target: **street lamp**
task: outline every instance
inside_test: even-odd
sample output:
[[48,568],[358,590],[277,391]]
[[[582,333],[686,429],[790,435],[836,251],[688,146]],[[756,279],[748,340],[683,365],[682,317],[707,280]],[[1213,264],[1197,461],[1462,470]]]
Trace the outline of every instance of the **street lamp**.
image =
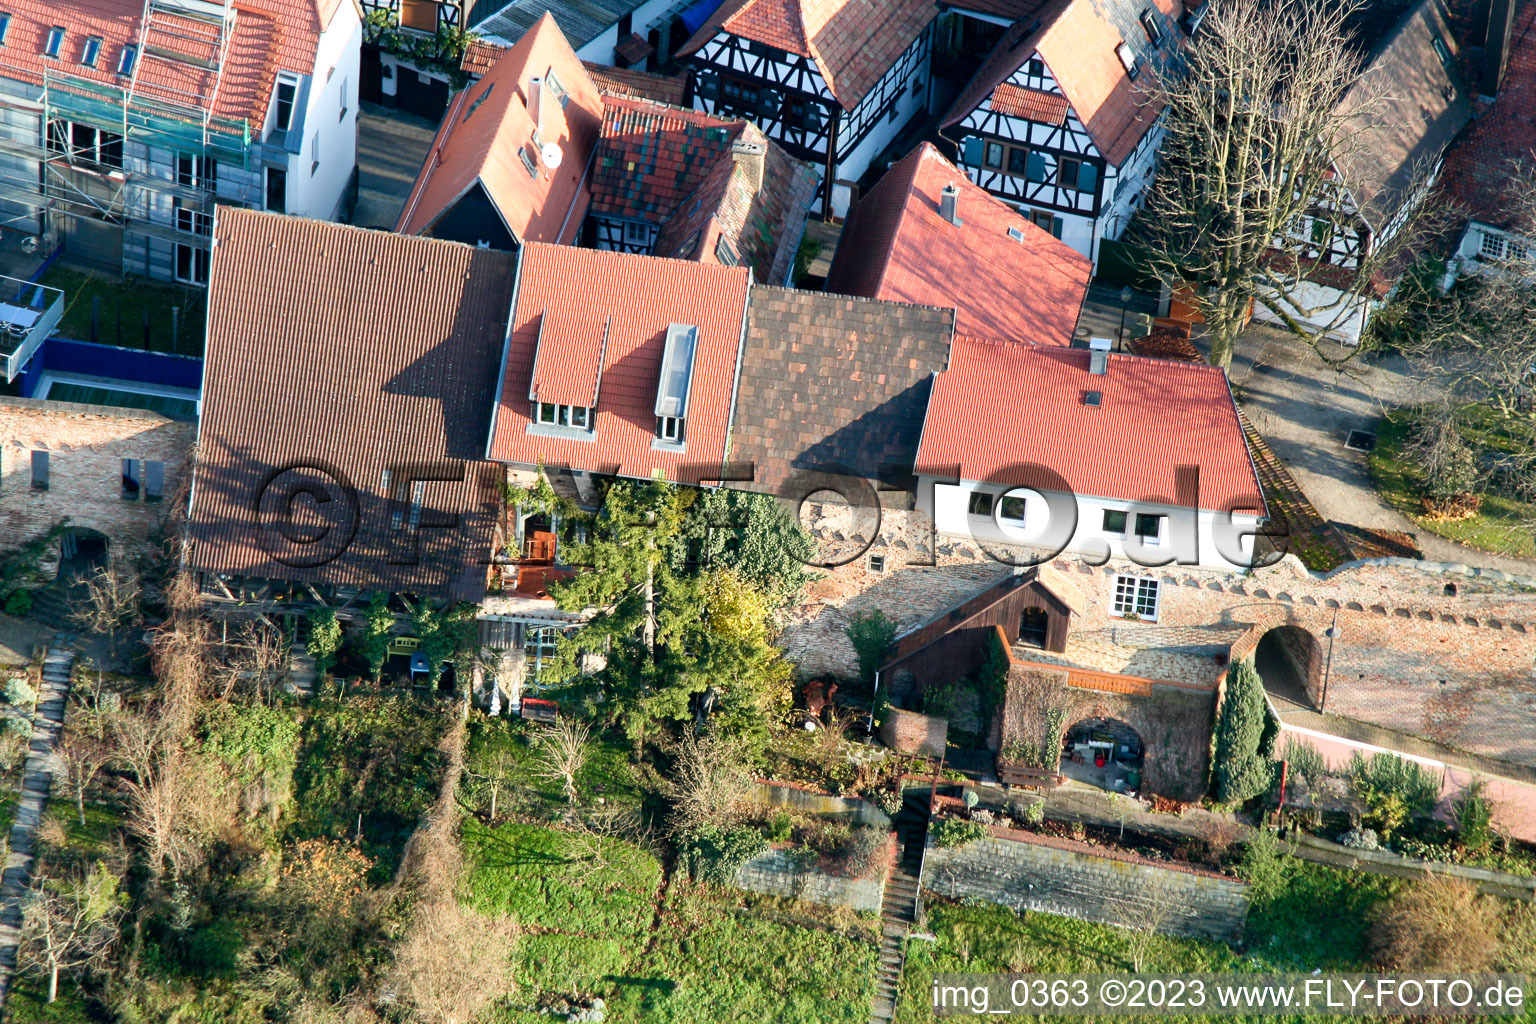
[[1338,611],[1336,608],[1332,625],[1323,634],[1329,639],[1329,646],[1325,666],[1325,674],[1319,699],[1318,713],[1325,712],[1328,685],[1331,674],[1331,664],[1334,642],[1343,635],[1337,624],[1338,620]]
[[1128,305],[1134,295],[1134,290],[1128,285],[1122,288],[1119,296],[1122,303],[1122,313],[1118,335],[1120,351],[1124,351],[1125,327],[1128,310]]

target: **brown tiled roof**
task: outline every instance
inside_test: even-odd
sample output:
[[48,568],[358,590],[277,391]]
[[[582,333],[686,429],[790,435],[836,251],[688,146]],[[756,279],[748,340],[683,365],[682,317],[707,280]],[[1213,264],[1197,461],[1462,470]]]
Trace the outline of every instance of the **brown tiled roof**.
[[615,54],[629,64],[639,63],[655,52],[655,48],[643,37],[636,33],[632,33],[627,37],[619,41],[615,48]]
[[[453,243],[220,206],[214,230],[204,388],[191,527],[193,568],[216,572],[446,595],[472,600],[482,595],[492,519],[486,512],[495,487],[485,486],[484,446],[513,282],[513,256]],[[410,564],[409,531],[391,530],[391,508],[382,490],[386,468],[402,512],[411,500],[403,479],[412,465],[457,479],[425,484],[419,556]],[[296,499],[300,536],[322,537],[314,544],[288,542],[279,531],[281,501],[309,484],[314,490]],[[457,529],[431,528],[442,516],[461,516]],[[349,545],[341,544],[352,521],[357,529]],[[288,467],[325,467],[328,475]]]
[[1187,362],[1204,363],[1204,358],[1191,339],[1191,324],[1176,320],[1159,320],[1154,323],[1153,331],[1149,335],[1129,341],[1129,348],[1133,354],[1143,357],[1169,359]]
[[1340,102],[1340,111],[1365,110],[1360,127],[1369,132],[1367,143],[1339,156],[1340,175],[1367,221],[1379,229],[1399,210],[1421,167],[1437,160],[1471,118],[1471,107],[1457,71],[1443,66],[1432,45],[1436,34],[1451,48],[1455,42],[1435,0],[1422,0],[1372,52],[1366,72]]
[[[552,18],[546,15],[478,81],[459,93],[450,105],[402,213],[396,230],[409,234],[429,233],[433,224],[477,183],[482,187],[517,240],[571,241],[580,225],[584,198],[581,180],[598,137],[602,119],[602,98]],[[546,95],[544,141],[558,144],[564,153],[559,167],[550,171],[530,148],[537,119],[527,106],[530,79],[552,70],[569,96],[563,108]],[[528,146],[538,174],[531,176],[519,153]]]
[[[505,366],[489,455],[496,460],[530,465],[564,463],[578,469],[647,478],[658,472],[676,482],[683,467],[722,464],[734,380],[745,320],[749,273],[746,268],[728,268],[640,255],[533,243],[522,248],[512,325],[505,351]],[[567,354],[606,332],[594,429],[590,440],[532,434],[528,396],[539,337],[553,338]],[[666,337],[671,323],[699,327],[687,408],[685,452],[654,448],[657,392]]]
[[[1028,59],[1037,52],[1101,154],[1116,167],[1129,156],[1159,114],[1152,101],[1155,71],[1146,65],[1135,82],[1129,79],[1115,51],[1125,38],[1094,0],[1052,0],[1042,5],[1037,17],[1020,19],[1002,36],[996,47],[942,119],[943,128],[956,124],[989,100]],[[1154,6],[1170,17],[1181,8],[1177,0],[1159,0]],[[1011,94],[1004,88],[1004,103],[1010,103]]]
[[[956,332],[1007,341],[1070,346],[1091,270],[1090,261],[975,184],[926,142],[886,172],[878,184],[849,212],[827,280],[827,291],[958,309]],[[940,213],[941,191],[950,183],[958,187],[959,226],[947,222]]]
[[811,167],[790,157],[754,125],[746,123],[739,140],[764,147],[762,186],[758,187],[751,172],[730,153],[718,158],[715,168],[662,226],[653,249],[654,255],[720,263],[718,244],[723,237],[739,262],[752,267],[755,280],[766,283],[786,282],[819,181]]
[[671,216],[743,131],[744,122],[723,120],[701,112],[628,96],[603,96],[602,134],[591,175],[592,212],[658,223]]
[[1475,219],[1490,226],[1507,229],[1516,226],[1509,200],[1510,168],[1514,161],[1536,162],[1536,3],[1528,0],[1517,8],[1506,77],[1495,101],[1478,115],[1448,151],[1443,175],[1448,193]]
[[1065,96],[1036,89],[1019,87],[1010,82],[999,83],[992,94],[992,108],[1008,115],[1057,126],[1065,123],[1069,105]]
[[844,109],[852,111],[939,13],[935,0],[726,0],[676,54],[685,58],[722,30],[814,61],[830,92]]
[[485,74],[511,48],[477,37],[472,37],[467,44],[461,58],[460,71],[476,76]]
[[666,76],[633,69],[624,69],[583,61],[584,66],[592,79],[602,93],[642,98],[681,107],[687,102],[687,88],[688,82],[686,74]]
[[954,326],[953,310],[756,285],[751,291],[747,337],[729,455],[732,462],[748,461],[756,465],[753,483],[732,485],[774,492],[796,471],[885,480],[897,486],[909,486],[933,374],[946,368]]

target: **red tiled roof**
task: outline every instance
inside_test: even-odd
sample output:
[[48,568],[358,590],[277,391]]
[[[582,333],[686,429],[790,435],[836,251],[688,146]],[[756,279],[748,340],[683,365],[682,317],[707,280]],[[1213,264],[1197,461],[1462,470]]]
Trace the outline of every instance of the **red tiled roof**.
[[[956,337],[949,369],[936,376],[918,455],[919,467],[960,466],[961,479],[981,481],[1015,463],[1033,463],[1056,471],[1078,495],[1131,501],[1174,496],[1174,466],[1199,466],[1199,508],[1257,508],[1261,493],[1225,374],[1215,367],[1110,353],[1106,375],[1090,374],[1088,350],[1033,347]],[[1023,473],[997,476],[997,482],[1040,487],[1045,482]],[[1100,407],[1084,405],[1084,392],[1100,392]]]
[[688,78],[684,72],[671,77],[633,69],[624,69],[583,61],[584,65],[596,86],[605,94],[623,95],[652,100],[676,106],[686,105]]
[[[518,287],[489,454],[494,460],[532,465],[566,463],[574,468],[648,478],[658,471],[674,482],[682,465],[719,466],[723,460],[735,377],[742,340],[750,274],[745,267],[729,268],[639,255],[530,243],[521,250]],[[607,325],[608,339],[603,357],[593,442],[529,434],[531,406],[528,400],[536,343],[541,331],[566,353],[585,345]],[[699,327],[688,406],[685,452],[653,450],[656,426],[655,407],[666,333],[672,323]]]
[[1065,122],[1069,104],[1065,96],[1031,88],[1020,87],[1010,82],[999,83],[992,94],[992,108],[1008,115],[1059,126]]
[[461,58],[460,71],[477,76],[485,74],[508,51],[509,47],[482,39],[472,37],[468,42]]
[[[996,103],[996,92],[1031,56],[1038,53],[1101,154],[1114,166],[1122,164],[1155,121],[1158,111],[1152,107],[1153,68],[1145,66],[1135,82],[1130,81],[1115,51],[1123,40],[1119,31],[1101,14],[1093,0],[1052,0],[1036,19],[1017,21],[1001,38],[992,53],[943,118],[942,128],[956,124],[991,98]],[[1154,5],[1172,18],[1180,8],[1178,0],[1160,0]],[[1010,102],[1005,88],[1003,103]]]
[[[478,81],[456,95],[449,108],[402,213],[396,230],[409,234],[426,233],[478,180],[512,232],[520,241],[571,241],[580,225],[585,199],[581,185],[602,121],[602,97],[548,13]],[[543,141],[557,143],[564,153],[559,167],[551,171],[534,155],[538,176],[530,176],[519,152],[529,146],[537,121],[527,104],[531,79],[552,71],[569,96],[564,108],[546,94]]]
[[1515,226],[1509,203],[1510,169],[1513,160],[1536,161],[1536,3],[1526,2],[1517,8],[1506,77],[1496,99],[1480,113],[1449,149],[1442,175],[1449,195],[1465,207],[1467,214],[1486,225],[1507,229]]
[[601,136],[591,174],[592,212],[658,222],[673,214],[743,131],[746,122],[721,120],[709,114],[630,96],[604,95]]
[[[1045,345],[1070,345],[1091,271],[1090,261],[969,180],[965,173],[943,158],[931,144],[924,143],[887,172],[885,176],[849,213],[827,280],[826,291],[957,309],[956,333]],[[952,225],[940,215],[941,191],[948,184],[957,185],[960,225]],[[1009,236],[1009,228],[1022,234],[1022,242]]]
[[528,396],[531,401],[593,407],[598,397],[604,346],[610,324],[608,314],[582,309],[573,315],[546,314],[541,320],[534,356],[534,365]]
[[685,58],[721,31],[812,59],[831,93],[845,110],[853,110],[937,15],[938,9],[934,0],[726,0],[676,54]]
[[[194,501],[190,511],[191,565],[209,571],[450,595],[471,601],[483,596],[496,468],[484,461],[484,442],[496,393],[495,378],[513,287],[515,260],[511,253],[221,205],[217,211],[208,298],[208,336]],[[446,478],[425,484],[422,516],[458,515],[457,528],[422,528],[414,561],[391,522],[384,472],[391,468],[396,502],[408,498],[400,467],[432,467]],[[283,539],[280,517],[254,516],[306,483],[318,488],[289,510],[312,531],[313,545]],[[326,467],[323,473],[288,468]]]
[[[213,96],[211,112],[216,117],[245,121],[258,136],[262,130],[278,70],[314,75],[318,40],[341,5],[331,0],[242,0],[234,5],[234,20],[220,74],[211,68],[140,55],[139,94],[150,100],[201,107]],[[40,84],[46,69],[126,89],[131,78],[116,73],[124,45],[138,45],[144,5],[141,0],[13,0],[4,7],[12,16],[0,55],[4,77]],[[169,31],[175,33],[174,50],[198,61],[215,57],[212,41],[217,30],[207,24],[173,16],[157,15],[150,45]],[[67,33],[58,59],[42,55],[51,27],[62,26]],[[94,69],[79,63],[88,36],[103,40]]]

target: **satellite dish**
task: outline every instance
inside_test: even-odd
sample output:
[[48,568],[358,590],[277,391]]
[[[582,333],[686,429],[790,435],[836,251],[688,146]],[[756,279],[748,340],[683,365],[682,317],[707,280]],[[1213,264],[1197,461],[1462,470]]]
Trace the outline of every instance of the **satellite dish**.
[[541,146],[540,155],[543,162],[551,171],[559,167],[563,158],[562,149],[556,143],[550,142]]
[[37,252],[41,244],[41,240],[39,236],[28,236],[21,241],[20,246],[23,252],[30,254]]

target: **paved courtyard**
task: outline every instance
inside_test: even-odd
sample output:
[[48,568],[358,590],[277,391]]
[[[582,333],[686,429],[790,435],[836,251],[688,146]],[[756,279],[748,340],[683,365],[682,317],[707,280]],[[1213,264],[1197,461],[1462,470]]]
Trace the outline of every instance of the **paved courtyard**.
[[370,103],[362,103],[358,149],[359,194],[352,222],[359,226],[392,230],[429,149],[437,128],[437,123],[408,113]]

